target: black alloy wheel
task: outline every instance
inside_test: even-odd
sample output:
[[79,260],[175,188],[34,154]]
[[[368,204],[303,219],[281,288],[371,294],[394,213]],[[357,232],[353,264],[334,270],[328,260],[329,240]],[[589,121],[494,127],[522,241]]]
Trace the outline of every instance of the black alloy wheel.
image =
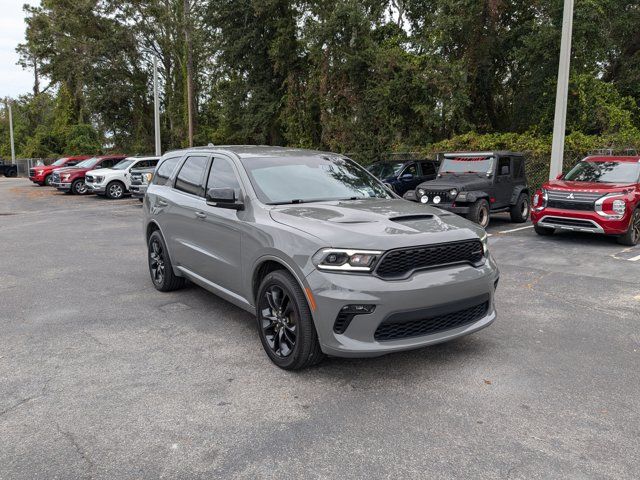
[[165,292],[176,290],[184,286],[185,280],[183,277],[179,277],[174,274],[170,259],[166,249],[166,245],[159,231],[156,231],[151,234],[148,244],[148,263],[150,275],[154,286],[157,290]]
[[290,295],[280,285],[272,284],[265,291],[261,300],[261,323],[263,334],[272,352],[279,357],[284,358],[289,356],[293,351],[296,345],[297,333],[298,314],[294,309]]
[[163,245],[160,243],[159,239],[154,239],[150,242],[149,261],[149,266],[152,280],[155,285],[161,285],[164,283],[165,269],[165,258]]
[[637,245],[640,241],[640,208],[636,208],[632,215],[630,220],[629,227],[626,233],[618,237],[618,242],[623,245],[629,246],[633,246]]

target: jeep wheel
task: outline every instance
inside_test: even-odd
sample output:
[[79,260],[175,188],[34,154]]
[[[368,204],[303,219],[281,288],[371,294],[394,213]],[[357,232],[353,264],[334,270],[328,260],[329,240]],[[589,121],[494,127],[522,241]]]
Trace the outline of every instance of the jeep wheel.
[[288,370],[295,370],[308,367],[321,361],[324,356],[320,348],[315,328],[307,300],[302,289],[292,275],[282,270],[277,270],[267,275],[261,283],[257,298],[257,326],[260,339],[267,355],[278,367]]
[[510,207],[510,213],[511,221],[515,223],[523,223],[527,221],[529,217],[530,209],[530,205],[528,196],[526,193],[522,193],[518,198],[516,203]]
[[634,211],[631,217],[629,227],[626,233],[618,237],[618,243],[628,246],[634,246],[638,244],[640,240],[640,207]]
[[488,226],[490,218],[490,209],[488,201],[485,199],[480,199],[471,206],[467,218],[473,222],[485,228]]
[[537,234],[543,236],[549,236],[554,234],[555,233],[555,229],[553,228],[543,227],[536,224],[534,224],[534,229]]
[[185,283],[185,279],[175,275],[168,255],[165,243],[159,231],[154,231],[149,239],[148,246],[148,262],[151,279],[155,288],[160,291],[167,292],[179,289],[183,287]]
[[105,190],[105,196],[109,199],[119,199],[123,197],[125,193],[125,187],[120,181],[115,181],[108,184]]
[[76,195],[83,195],[87,193],[87,187],[84,181],[84,179],[77,179],[72,183],[71,188],[71,193],[75,194]]

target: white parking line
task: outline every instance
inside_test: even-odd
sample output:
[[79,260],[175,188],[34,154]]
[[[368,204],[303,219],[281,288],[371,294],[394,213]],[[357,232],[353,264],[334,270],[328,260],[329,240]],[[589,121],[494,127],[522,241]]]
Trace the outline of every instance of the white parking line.
[[640,261],[640,255],[638,255],[638,256],[630,258],[629,260],[628,258],[628,261],[637,262],[635,261]]
[[527,226],[509,230],[501,231],[497,232],[497,234],[502,234],[514,232],[523,230],[531,228],[533,228],[533,225],[529,225]]

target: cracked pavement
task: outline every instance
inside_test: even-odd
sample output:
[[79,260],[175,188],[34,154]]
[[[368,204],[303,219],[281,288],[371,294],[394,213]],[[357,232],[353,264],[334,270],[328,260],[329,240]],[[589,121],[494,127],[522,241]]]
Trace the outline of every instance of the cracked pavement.
[[294,374],[274,368],[262,351],[251,316],[194,285],[166,295],[154,290],[148,278],[138,201],[128,199],[112,202],[96,197],[73,197],[20,180],[0,179],[0,376],[0,479],[279,478],[581,478],[637,478],[640,461],[640,263],[624,260],[640,254],[640,247],[630,253],[610,238],[565,233],[549,238],[537,237],[531,229],[498,233],[515,227],[503,217],[492,219],[490,245],[502,271],[497,297],[498,321],[489,328],[449,344],[372,359],[355,360],[329,359],[316,368]]

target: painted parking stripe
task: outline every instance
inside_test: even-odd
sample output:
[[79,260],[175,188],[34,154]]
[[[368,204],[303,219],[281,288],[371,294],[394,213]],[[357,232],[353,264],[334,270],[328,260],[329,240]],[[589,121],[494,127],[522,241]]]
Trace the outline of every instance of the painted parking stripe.
[[639,261],[640,261],[640,255],[633,257],[627,260],[634,262]]
[[515,232],[531,228],[533,228],[533,225],[528,225],[528,226],[516,228],[517,229],[513,229],[502,231],[497,232],[498,234],[502,234]]

